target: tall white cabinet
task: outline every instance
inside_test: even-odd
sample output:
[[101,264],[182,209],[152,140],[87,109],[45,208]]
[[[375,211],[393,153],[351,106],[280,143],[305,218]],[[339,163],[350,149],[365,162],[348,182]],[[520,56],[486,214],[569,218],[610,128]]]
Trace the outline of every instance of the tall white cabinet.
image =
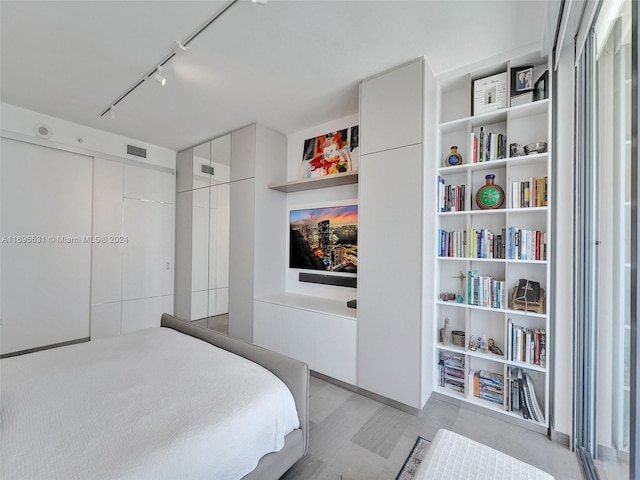
[[427,327],[423,309],[425,290],[423,272],[429,269],[430,260],[425,257],[425,202],[430,203],[432,196],[425,189],[424,145],[426,127],[433,124],[434,112],[429,100],[433,98],[433,76],[422,58],[401,67],[362,82],[360,104],[361,153],[359,179],[358,331],[357,338],[358,366],[357,386],[414,408],[422,408],[430,391],[430,369],[423,369],[423,356],[428,356],[430,340],[422,333]]

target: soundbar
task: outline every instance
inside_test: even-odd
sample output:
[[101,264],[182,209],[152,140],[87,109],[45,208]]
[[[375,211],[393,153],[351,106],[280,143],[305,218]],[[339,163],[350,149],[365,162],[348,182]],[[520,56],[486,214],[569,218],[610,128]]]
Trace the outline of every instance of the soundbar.
[[304,282],[339,286],[357,288],[357,278],[353,277],[333,276],[331,275],[315,274],[299,272],[299,281]]

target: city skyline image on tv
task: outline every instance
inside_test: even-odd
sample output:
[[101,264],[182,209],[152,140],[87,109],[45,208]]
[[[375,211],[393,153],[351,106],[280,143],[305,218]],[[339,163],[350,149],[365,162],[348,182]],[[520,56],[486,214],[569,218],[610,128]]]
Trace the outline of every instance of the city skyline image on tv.
[[295,268],[357,274],[357,239],[358,205],[343,205],[345,206],[326,207],[303,209],[290,211],[290,244],[289,267]]

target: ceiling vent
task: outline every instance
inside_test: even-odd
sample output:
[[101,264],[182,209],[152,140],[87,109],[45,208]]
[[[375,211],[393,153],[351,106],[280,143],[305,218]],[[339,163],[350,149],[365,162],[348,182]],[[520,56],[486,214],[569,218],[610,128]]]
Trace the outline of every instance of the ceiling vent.
[[214,167],[211,166],[206,164],[201,164],[201,172],[212,176],[216,175],[214,173]]
[[147,158],[147,150],[143,148],[127,144],[127,154],[132,155],[143,158]]
[[52,136],[53,132],[52,132],[51,128],[46,125],[42,124],[36,124],[33,129],[35,134],[39,137],[42,138],[48,139]]

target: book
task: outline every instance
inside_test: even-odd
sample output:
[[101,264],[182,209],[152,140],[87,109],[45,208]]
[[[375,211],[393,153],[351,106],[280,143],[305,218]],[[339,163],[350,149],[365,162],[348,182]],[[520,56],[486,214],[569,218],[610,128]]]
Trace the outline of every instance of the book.
[[526,279],[519,279],[518,287],[516,293],[516,299],[521,301],[532,302],[538,302],[540,298],[540,282],[531,281]]

